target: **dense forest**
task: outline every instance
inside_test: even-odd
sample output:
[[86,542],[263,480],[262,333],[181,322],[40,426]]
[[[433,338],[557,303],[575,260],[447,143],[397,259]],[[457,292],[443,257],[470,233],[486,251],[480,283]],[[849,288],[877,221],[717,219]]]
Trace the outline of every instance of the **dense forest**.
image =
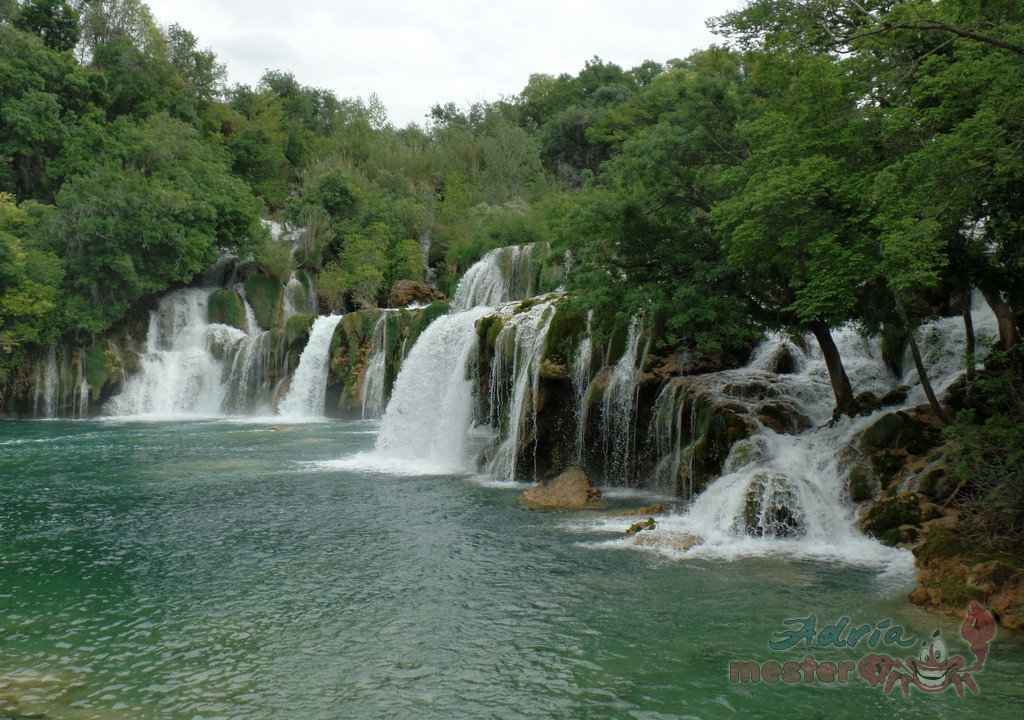
[[[665,347],[723,360],[743,355],[766,329],[815,336],[826,359],[839,415],[860,411],[831,331],[849,323],[882,339],[890,362],[898,365],[907,342],[925,387],[928,369],[915,348],[913,329],[933,316],[963,314],[969,350],[968,383],[956,408],[931,394],[933,410],[957,442],[961,501],[995,542],[1018,543],[1024,530],[1024,386],[1020,337],[1024,320],[1024,6],[1015,0],[753,0],[742,9],[710,21],[723,45],[629,69],[593,57],[575,76],[535,74],[516,96],[470,106],[439,102],[420,125],[395,128],[377,97],[341,99],[282,70],[268,71],[256,86],[226,86],[226,68],[182,26],[159,27],[141,0],[0,0],[0,399],[27,386],[34,358],[55,341],[87,345],[170,288],[190,283],[223,252],[253,257],[267,275],[285,279],[300,265],[313,276],[323,310],[381,306],[395,280],[429,280],[448,293],[470,264],[493,247],[539,241],[565,262],[561,277],[546,279],[571,291],[570,306],[595,312],[595,333],[607,333],[641,313]],[[975,338],[968,308],[978,292],[999,319],[999,338]],[[300,227],[301,251],[293,254],[266,231],[261,217]]]

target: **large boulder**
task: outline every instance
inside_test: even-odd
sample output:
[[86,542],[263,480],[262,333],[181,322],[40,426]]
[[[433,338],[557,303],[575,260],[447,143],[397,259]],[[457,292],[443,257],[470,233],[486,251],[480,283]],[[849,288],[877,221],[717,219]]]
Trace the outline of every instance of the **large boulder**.
[[812,424],[808,418],[789,403],[777,400],[764,403],[757,408],[757,416],[763,425],[777,433],[796,435],[810,428]]
[[446,300],[446,296],[437,289],[422,283],[410,280],[399,280],[394,283],[389,298],[389,305],[394,308],[407,306],[415,303],[428,304],[433,302]]
[[567,470],[549,482],[542,482],[535,487],[521,494],[518,499],[522,504],[533,509],[555,510],[570,509],[598,509],[602,507],[600,501],[601,491],[593,485],[583,468],[576,466]]

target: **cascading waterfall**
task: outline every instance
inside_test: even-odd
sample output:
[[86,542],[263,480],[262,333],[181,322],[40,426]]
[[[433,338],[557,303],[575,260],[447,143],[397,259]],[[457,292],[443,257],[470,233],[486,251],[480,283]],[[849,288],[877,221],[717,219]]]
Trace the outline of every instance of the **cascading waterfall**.
[[294,315],[303,314],[317,314],[319,309],[316,296],[307,282],[301,280],[297,272],[293,272],[285,286],[282,314],[282,319],[286,320]]
[[[670,383],[663,388],[656,399],[651,424],[650,442],[653,443],[656,464],[652,472],[651,485],[671,491],[677,490],[676,485],[684,462],[691,460],[693,456],[693,441],[688,442],[682,430],[686,427],[695,427],[696,403],[687,404],[685,386]],[[678,488],[687,499],[693,495],[692,476],[692,468],[686,473],[687,487]],[[684,415],[689,407],[689,424],[684,424]]]
[[224,368],[227,375],[226,382],[226,392],[221,409],[230,414],[246,414],[257,413],[270,414],[273,400],[270,379],[275,352],[272,346],[272,333],[268,331],[258,331],[244,336],[237,342],[224,351]]
[[576,357],[573,366],[573,385],[576,403],[575,463],[580,466],[583,462],[586,425],[588,414],[587,394],[592,378],[593,352],[593,344],[591,336],[593,317],[593,311],[589,310],[587,315],[585,332],[585,336],[578,346]]
[[532,297],[538,292],[539,267],[534,260],[534,254],[540,251],[536,245],[499,247],[489,252],[466,272],[459,284],[451,304],[453,310],[464,310],[481,306],[493,307],[504,302]]
[[77,377],[79,378],[77,392],[74,401],[74,405],[75,417],[80,418],[86,417],[88,413],[90,387],[84,371],[84,364],[82,354],[79,354],[77,358]]
[[211,416],[220,414],[226,390],[221,381],[222,369],[220,363],[211,352],[210,347],[214,341],[226,345],[239,342],[246,335],[243,331],[224,325],[212,325],[207,322],[207,304],[212,290],[208,288],[189,288],[168,293],[160,299],[156,309],[151,311],[146,343],[147,351],[140,356],[141,370],[126,382],[124,390],[109,402],[107,409],[110,414],[121,416],[163,416],[190,415]]
[[608,376],[602,399],[600,425],[600,433],[605,462],[605,479],[617,484],[628,475],[629,463],[635,448],[636,438],[636,413],[642,364],[649,348],[642,341],[644,336],[642,319],[634,316],[630,323],[625,349]]
[[[151,312],[145,350],[140,356],[140,370],[128,378],[121,393],[108,402],[105,412],[117,416],[161,417],[272,414],[277,390],[287,373],[283,334],[278,330],[262,330],[246,295],[244,285],[240,281],[230,288],[241,298],[245,329],[209,322],[210,296],[222,288],[214,286],[196,287],[173,291],[163,296]],[[285,320],[292,314],[315,309],[315,300],[298,274],[294,272],[284,292],[282,315]],[[306,387],[307,397],[302,401],[293,397],[285,412],[290,417],[322,416],[323,400],[315,402],[310,388]],[[222,258],[210,274],[221,280],[230,271],[230,281],[238,280],[239,270],[231,258]]]
[[393,392],[382,421],[375,452],[382,460],[415,461],[419,467],[425,470],[462,472],[473,468],[468,453],[468,433],[473,423],[473,383],[469,369],[477,349],[476,321],[491,311],[486,307],[479,307],[438,318],[425,330],[409,352],[396,379]]
[[[909,561],[904,551],[888,548],[861,534],[856,526],[854,510],[844,491],[844,449],[881,415],[899,408],[886,407],[867,417],[846,418],[827,426],[834,400],[821,353],[811,341],[808,353],[800,353],[788,341],[772,336],[760,347],[748,367],[715,373],[718,389],[754,382],[769,383],[777,398],[794,406],[820,428],[795,435],[779,434],[761,425],[756,435],[733,446],[720,478],[711,483],[683,514],[664,517],[642,543],[663,550],[722,557],[783,552],[805,557],[820,557],[867,564]],[[877,344],[865,339],[850,327],[834,334],[854,389],[880,395],[900,385],[912,386],[904,408],[916,406],[924,399],[914,369],[897,378],[883,365]],[[960,318],[941,318],[922,327],[918,333],[923,355],[928,359],[932,382],[938,393],[946,389],[962,374],[963,324]],[[679,416],[678,387],[668,386],[655,411],[653,440],[662,448],[674,443],[678,454],[666,453],[661,457],[676,474],[687,456],[686,437],[679,431],[684,419]],[[767,360],[785,346],[786,352],[797,353],[794,373],[779,375],[769,372]],[[975,305],[974,324],[978,334],[995,334],[995,319],[986,307]]]
[[325,390],[329,367],[329,354],[331,341],[336,327],[342,318],[341,314],[317,317],[310,329],[308,342],[301,356],[287,395],[280,402],[278,411],[281,416],[294,419],[322,417],[325,409]]
[[361,390],[361,412],[363,420],[369,417],[378,417],[384,408],[387,337],[387,321],[388,315],[385,311],[376,322],[371,341],[371,351],[368,359]]
[[46,357],[37,364],[34,412],[34,417],[54,418],[58,417],[60,382],[60,375],[56,353],[56,346],[51,345],[47,351]]
[[548,331],[554,314],[553,301],[547,301],[534,305],[524,312],[510,314],[516,309],[515,305],[508,306],[501,314],[506,317],[506,323],[497,336],[491,382],[491,422],[501,430],[501,441],[488,468],[489,472],[500,481],[513,481],[516,476],[516,461],[519,456],[524,438],[524,430],[532,432],[535,439],[537,428],[538,395],[541,364],[546,346]]

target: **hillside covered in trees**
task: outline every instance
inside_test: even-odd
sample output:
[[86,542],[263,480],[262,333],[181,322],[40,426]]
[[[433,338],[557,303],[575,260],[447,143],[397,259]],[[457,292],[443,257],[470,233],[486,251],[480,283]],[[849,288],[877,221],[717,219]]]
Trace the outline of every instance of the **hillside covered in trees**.
[[[1017,549],[1024,532],[1024,368],[1020,342],[1024,311],[1024,7],[1016,0],[751,0],[743,10],[712,20],[723,45],[626,70],[595,57],[574,76],[535,74],[518,95],[467,107],[439,101],[421,126],[393,127],[378,99],[338,98],[281,70],[268,71],[255,87],[225,85],[225,67],[183,27],[158,27],[140,0],[0,0],[0,403],[29,386],[33,360],[54,342],[86,345],[120,325],[166,290],[188,284],[223,253],[253,257],[266,274],[285,280],[299,265],[313,275],[322,310],[382,306],[396,280],[431,280],[444,292],[487,250],[508,244],[547,243],[564,262],[564,283],[578,312],[594,310],[595,334],[608,334],[640,313],[664,346],[723,362],[744,355],[766,329],[815,336],[826,359],[839,415],[860,411],[831,332],[849,322],[882,339],[890,362],[899,363],[908,342],[924,385],[929,370],[914,348],[913,328],[934,316],[963,314],[971,359],[962,402],[952,409],[932,393],[932,409],[958,443],[959,499],[994,546]],[[975,338],[968,313],[973,293],[980,293],[999,321],[998,338]],[[301,250],[296,254],[270,236],[261,218],[300,227]]]

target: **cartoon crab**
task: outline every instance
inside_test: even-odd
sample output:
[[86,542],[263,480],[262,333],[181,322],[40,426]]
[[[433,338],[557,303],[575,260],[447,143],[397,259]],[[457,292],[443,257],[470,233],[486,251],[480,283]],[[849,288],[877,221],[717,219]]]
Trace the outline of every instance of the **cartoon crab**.
[[900,660],[877,654],[868,655],[861,660],[858,666],[859,673],[873,688],[885,680],[885,693],[889,692],[899,679],[904,693],[908,698],[911,683],[924,692],[941,692],[952,684],[962,698],[964,683],[975,693],[979,691],[971,673],[981,671],[989,648],[988,643],[995,635],[995,624],[991,615],[976,602],[972,603],[960,631],[961,637],[970,644],[970,650],[975,656],[975,663],[967,668],[965,658],[961,656],[949,657],[937,629],[931,639],[925,642],[919,656]]

